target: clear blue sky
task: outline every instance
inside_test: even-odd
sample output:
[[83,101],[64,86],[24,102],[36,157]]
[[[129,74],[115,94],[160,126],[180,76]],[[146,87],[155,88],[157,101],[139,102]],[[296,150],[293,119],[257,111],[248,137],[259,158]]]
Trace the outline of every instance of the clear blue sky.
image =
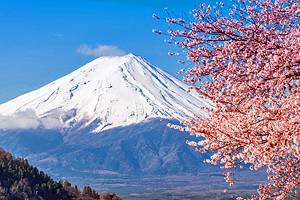
[[92,56],[82,55],[77,51],[81,44],[85,44],[95,46],[100,44],[105,45],[113,45],[127,52],[131,52],[144,57],[156,65],[173,74],[179,69],[175,59],[167,56],[166,54],[170,47],[163,42],[163,38],[156,35],[151,32],[152,29],[161,26],[151,17],[154,12],[159,14],[164,13],[164,8],[175,12],[179,15],[189,11],[196,5],[202,2],[198,0],[25,0],[1,0],[0,5],[0,53],[1,57],[0,62],[0,103],[6,101],[26,92],[30,91],[71,72],[94,58]]

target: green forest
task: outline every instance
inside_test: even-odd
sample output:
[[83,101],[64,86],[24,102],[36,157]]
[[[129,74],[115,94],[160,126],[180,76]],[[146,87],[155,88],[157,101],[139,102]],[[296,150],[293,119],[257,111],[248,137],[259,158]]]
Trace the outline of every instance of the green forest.
[[82,189],[80,189],[76,186],[72,186],[71,182],[65,181],[55,181],[49,176],[35,167],[30,165],[26,159],[18,158],[14,158],[11,153],[7,152],[0,147],[0,199],[3,200],[94,200],[98,199],[105,200],[121,200],[121,198],[114,194],[106,193],[99,193],[94,190],[90,187],[86,186]]

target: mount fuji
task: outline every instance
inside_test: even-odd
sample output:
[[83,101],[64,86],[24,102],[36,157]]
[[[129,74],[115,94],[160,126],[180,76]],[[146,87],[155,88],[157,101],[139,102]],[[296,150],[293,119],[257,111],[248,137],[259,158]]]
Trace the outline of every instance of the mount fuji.
[[84,176],[121,175],[127,174],[134,175],[196,174],[205,168],[201,168],[203,157],[185,144],[186,140],[191,139],[189,135],[167,127],[167,123],[176,123],[182,119],[196,115],[205,117],[206,113],[201,107],[211,106],[209,101],[198,97],[195,93],[188,91],[188,86],[162,70],[154,66],[142,58],[131,54],[123,56],[107,57],[101,57],[87,64],[75,71],[45,86],[0,105],[0,145],[17,156],[24,156],[32,163],[56,177]]
[[97,132],[121,126],[126,126],[144,121],[153,118],[172,119],[176,118],[178,119],[190,116],[194,114],[206,115],[199,107],[209,106],[209,102],[198,98],[195,94],[187,92],[187,86],[167,73],[152,65],[142,58],[131,54],[123,56],[109,57],[101,57],[93,61],[73,72],[39,89],[21,96],[4,104],[0,105],[0,111],[1,115],[10,116],[16,116],[30,110],[36,114],[40,122],[35,124],[36,127],[49,128],[72,128],[76,127],[80,129],[91,127],[93,132]]

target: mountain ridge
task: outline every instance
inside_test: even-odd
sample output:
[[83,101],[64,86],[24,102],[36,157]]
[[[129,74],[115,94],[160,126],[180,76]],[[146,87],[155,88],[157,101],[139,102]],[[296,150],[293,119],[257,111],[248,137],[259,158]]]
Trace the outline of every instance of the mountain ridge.
[[19,113],[34,112],[44,123],[44,127],[67,128],[80,124],[80,129],[88,127],[92,124],[94,127],[94,132],[100,132],[107,129],[121,126],[125,126],[141,122],[149,118],[160,118],[167,119],[191,117],[196,113],[205,116],[206,112],[198,108],[211,105],[207,100],[198,98],[195,94],[187,92],[188,86],[162,70],[156,67],[144,59],[132,54],[128,54],[124,56],[104,57],[98,58],[71,73],[52,82],[38,89],[20,96],[10,101],[0,105],[0,111],[1,115],[10,116],[18,115]]
[[64,177],[91,177],[95,179],[105,176],[128,176],[196,175],[206,170],[202,161],[209,156],[200,154],[186,144],[186,140],[193,140],[197,139],[184,132],[170,128],[166,124],[179,124],[181,118],[192,117],[194,113],[204,117],[207,112],[201,106],[210,106],[208,101],[200,98],[192,92],[187,92],[188,86],[172,76],[156,67],[140,57],[131,54],[120,57],[101,57],[89,63],[69,74],[43,87],[0,105],[0,145],[15,155],[27,158],[30,162],[58,179]]

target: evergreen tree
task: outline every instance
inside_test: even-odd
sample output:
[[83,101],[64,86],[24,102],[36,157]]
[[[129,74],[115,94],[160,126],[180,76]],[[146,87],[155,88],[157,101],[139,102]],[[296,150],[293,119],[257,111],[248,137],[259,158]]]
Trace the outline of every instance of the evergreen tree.
[[82,193],[77,186],[73,187],[71,183],[66,180],[64,181],[57,182],[52,179],[46,174],[35,167],[31,166],[26,159],[15,158],[9,153],[0,148],[0,199],[3,200],[94,200],[98,199],[107,200],[118,200],[122,199],[113,194],[106,198],[100,198],[100,194],[88,186],[84,187]]

